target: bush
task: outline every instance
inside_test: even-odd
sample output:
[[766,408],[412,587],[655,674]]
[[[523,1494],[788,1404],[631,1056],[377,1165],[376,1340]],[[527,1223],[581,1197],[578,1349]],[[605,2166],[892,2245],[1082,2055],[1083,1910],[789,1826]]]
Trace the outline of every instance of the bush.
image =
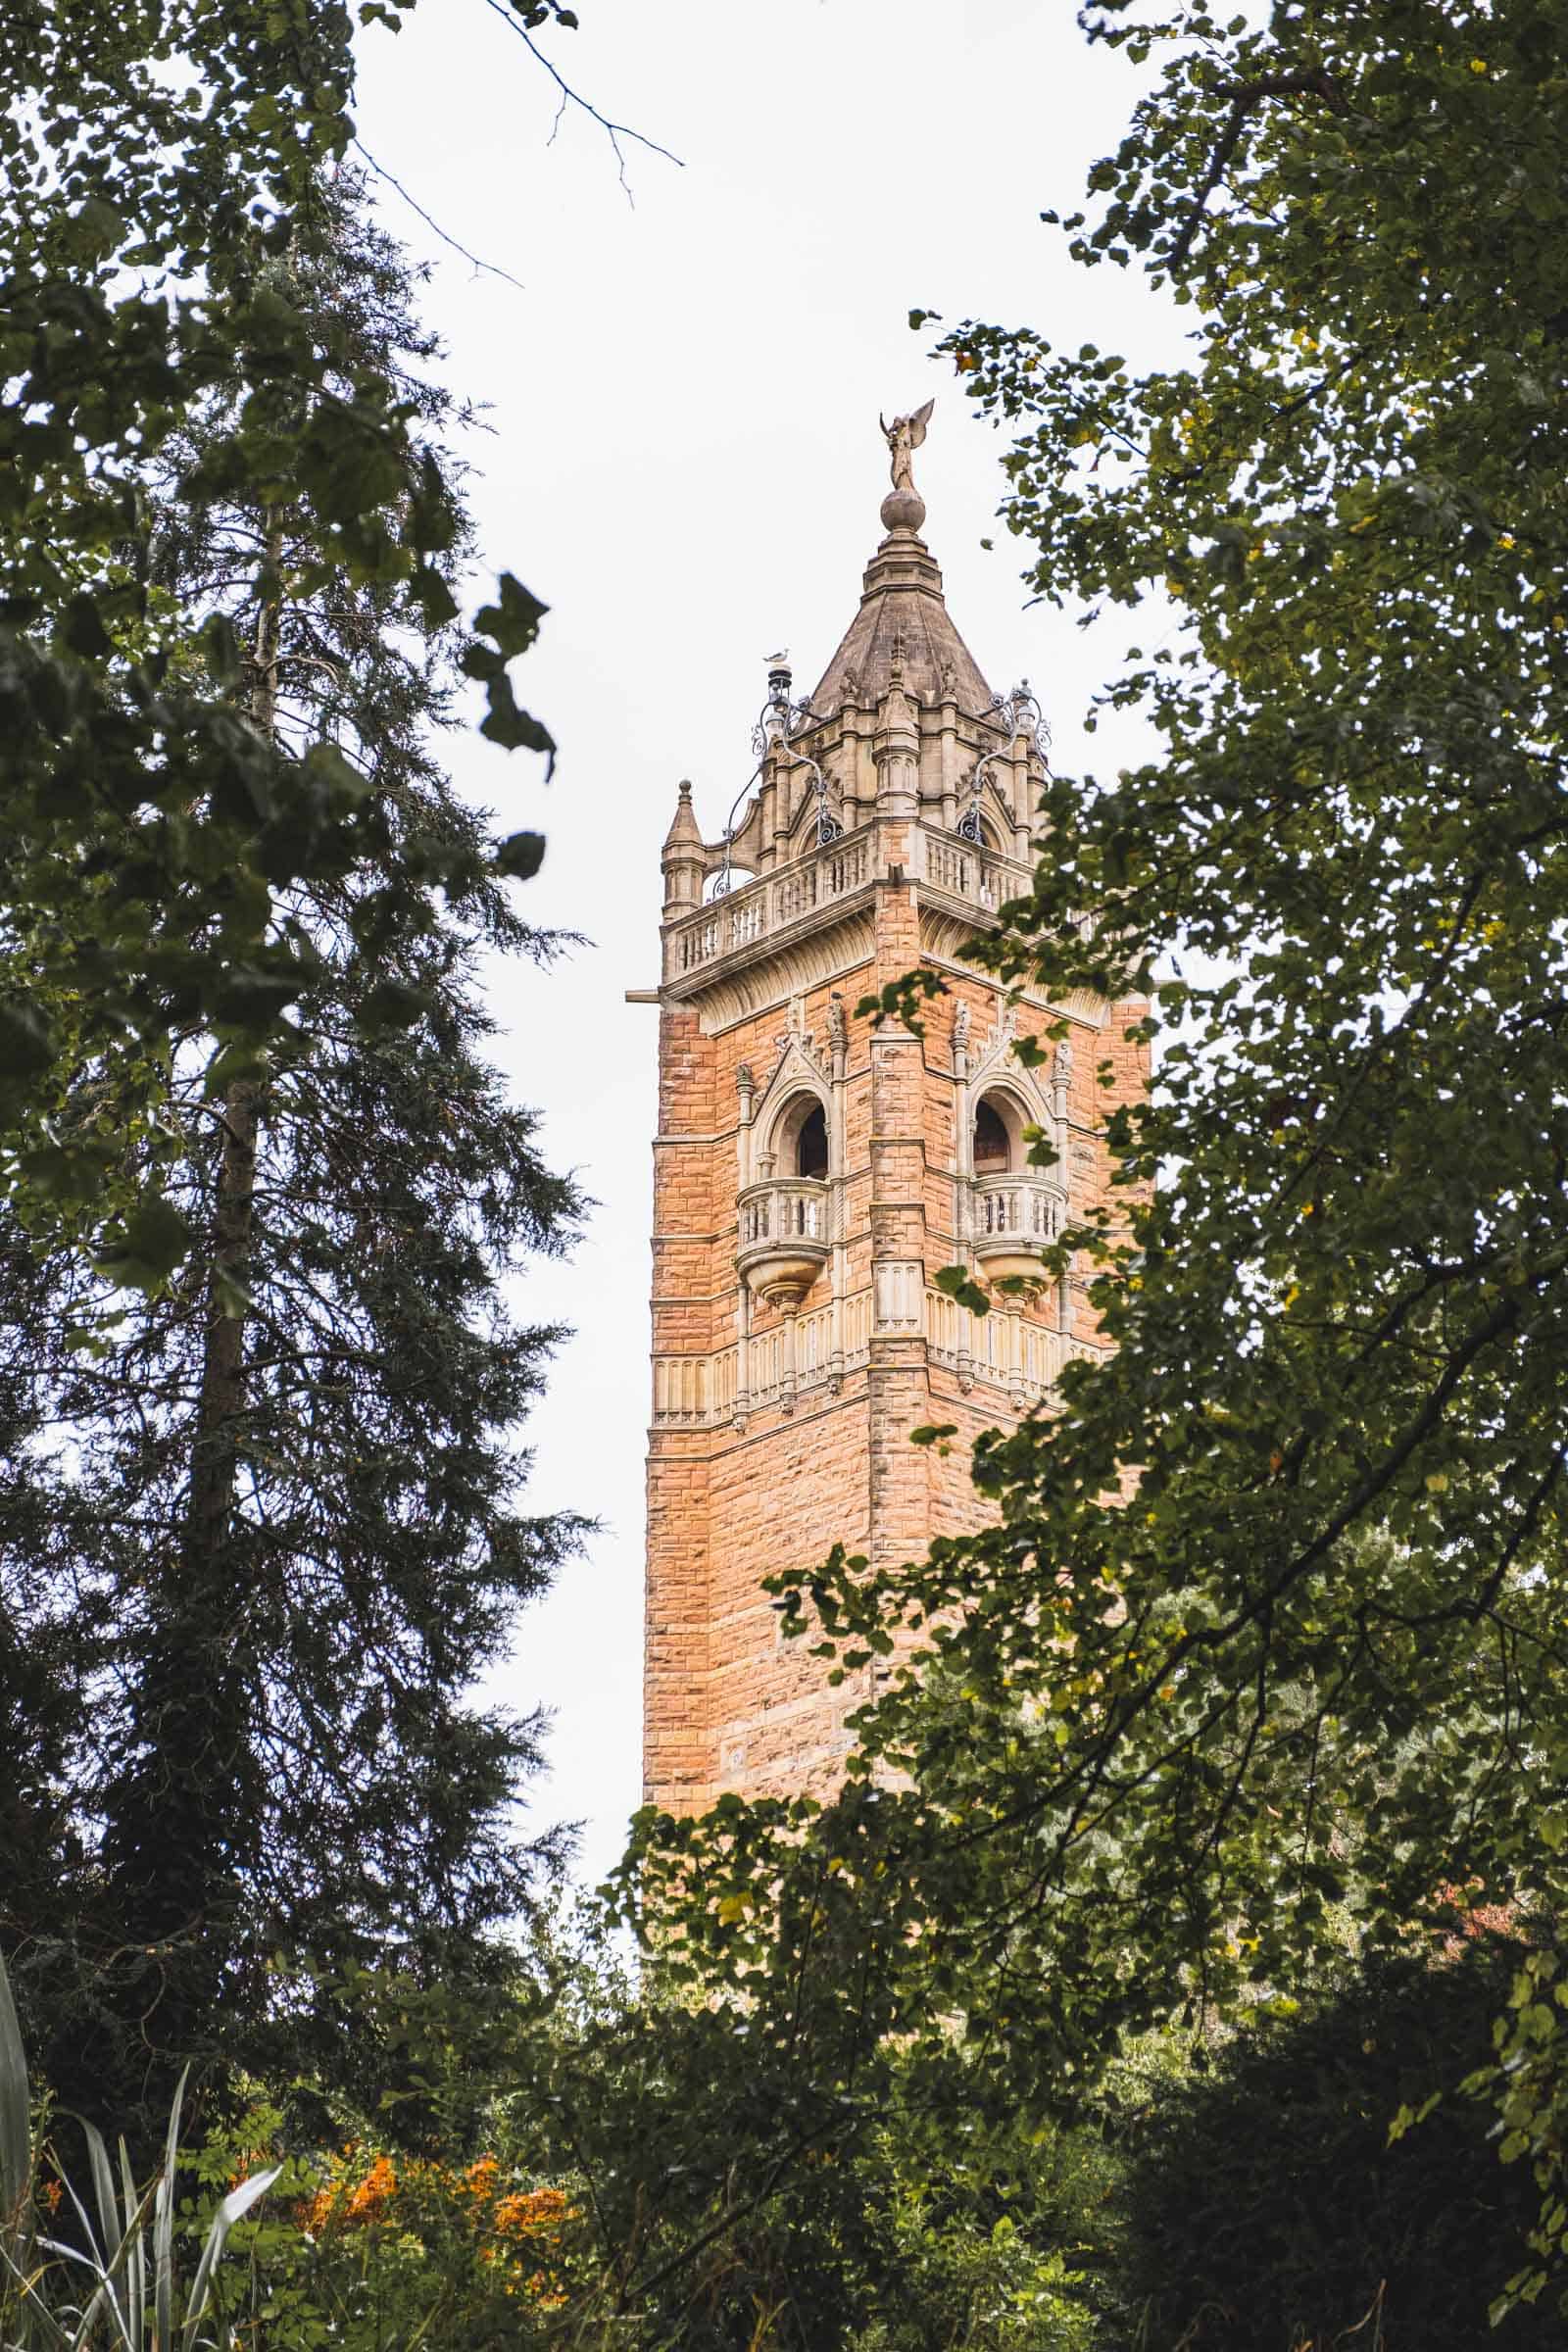
[[[1455,2086],[1491,2054],[1491,2023],[1505,2007],[1518,1948],[1498,1938],[1435,1966],[1410,1960],[1370,1969],[1293,2017],[1265,2016],[1212,2055],[1207,2067],[1162,2085],[1128,2132],[1121,2198],[1120,2274],[1136,2340],[1150,2352],[1372,2352],[1375,2345],[1421,2346],[1421,2352],[1473,2352],[1490,2339],[1489,2306],[1518,2263],[1539,2203],[1528,2166],[1499,2163],[1491,2108],[1459,2094]],[[1495,2334],[1499,2352],[1542,2352],[1561,2344],[1561,2320],[1540,2309],[1512,2313]],[[1390,2144],[1390,2129],[1402,2107],[1417,2111],[1437,2092],[1433,2110]]]

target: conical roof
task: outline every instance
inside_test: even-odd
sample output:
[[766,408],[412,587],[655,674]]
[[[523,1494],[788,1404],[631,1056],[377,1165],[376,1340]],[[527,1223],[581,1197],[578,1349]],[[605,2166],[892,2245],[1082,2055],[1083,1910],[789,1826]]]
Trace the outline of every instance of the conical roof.
[[695,815],[692,799],[693,788],[691,782],[684,780],[679,783],[676,808],[662,847],[666,853],[692,847],[700,854],[703,849],[703,837]]
[[905,688],[928,704],[954,697],[960,709],[978,716],[992,703],[992,692],[948,612],[940,568],[914,529],[901,525],[891,529],[865,570],[860,606],[808,703],[822,716],[847,701],[875,702],[886,692],[898,665]]

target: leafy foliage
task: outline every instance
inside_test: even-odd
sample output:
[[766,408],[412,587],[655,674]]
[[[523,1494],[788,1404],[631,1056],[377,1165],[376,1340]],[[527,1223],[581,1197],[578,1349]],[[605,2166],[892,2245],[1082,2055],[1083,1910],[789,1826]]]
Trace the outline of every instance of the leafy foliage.
[[[1481,1944],[1431,1968],[1404,1960],[1336,1980],[1296,2017],[1260,2010],[1235,2036],[1216,2043],[1203,2067],[1162,2077],[1132,2105],[1133,2082],[1122,2081],[1112,2268],[1125,2318],[1153,2352],[1183,2343],[1202,2352],[1295,2352],[1302,2344],[1419,2343],[1429,2352],[1466,2352],[1489,2339],[1489,2304],[1500,2292],[1533,2219],[1529,2174],[1498,2166],[1487,2106],[1452,2093],[1456,2070],[1484,2048],[1518,1954]],[[1494,2338],[1502,2352],[1559,2341],[1557,2314],[1518,2310]],[[1414,2120],[1391,2142],[1391,2127],[1401,2110]]]
[[[528,1969],[507,2002],[485,2004],[387,1974],[361,2006],[378,2034],[399,2039],[406,2074],[425,2085],[420,2147],[387,2148],[405,2098],[357,2123],[340,2103],[330,2125],[297,2101],[247,2115],[203,2160],[214,2185],[231,2177],[240,2150],[301,2153],[247,2246],[264,2278],[268,2341],[312,2346],[324,2314],[346,2341],[404,2342],[425,2328],[440,2341],[631,2340],[705,2352],[857,2343],[927,2352],[952,2344],[1087,2352],[1095,2310],[1083,2274],[1103,2252],[1092,2216],[1109,2181],[1098,2142],[1019,2123],[996,2134],[959,2130],[940,2147],[908,2106],[895,2066],[871,2070],[857,2108],[814,2095],[754,2050],[740,2015],[645,1996],[598,1936],[559,1926],[531,1942]],[[792,2163],[771,2161],[760,2145],[770,2124],[785,2122],[803,2137]],[[289,2212],[307,2239],[287,2236]]]
[[[122,2352],[193,2352],[216,2339],[200,2333],[217,2290],[220,2267],[229,2235],[277,2180],[277,2168],[248,2174],[216,2202],[188,2275],[178,2259],[175,2203],[183,2080],[176,2088],[163,2139],[163,2161],[151,2187],[138,2191],[123,2139],[115,2166],[101,2134],[90,2124],[84,2129],[90,2178],[79,2194],[33,2131],[25,2057],[5,1968],[0,1962],[0,2340],[5,2352],[84,2352],[88,2345],[107,2342]],[[228,2352],[236,2337],[224,2328],[220,2352]],[[39,2205],[54,2207],[51,2220],[40,2220]]]
[[[565,2297],[559,2242],[568,2202],[556,2186],[517,2185],[489,2154],[467,2163],[389,2155],[351,2140],[335,2151],[280,2156],[276,2191],[267,2211],[242,2229],[234,2249],[246,2264],[223,2283],[223,2315],[238,2331],[255,2330],[279,2352],[313,2352],[335,2343],[357,2352],[398,2352],[421,2343],[494,2347],[545,2340]],[[285,2145],[284,2118],[263,2104],[246,2110],[233,2134],[209,2142],[192,2169],[205,2191],[191,2202],[197,2215],[221,2192],[235,2165],[257,2147]]]
[[[170,1036],[203,1030],[211,1059],[293,1037],[313,969],[307,943],[270,919],[274,893],[332,886],[386,847],[384,808],[324,726],[283,738],[256,721],[230,610],[168,592],[154,561],[162,479],[192,417],[205,419],[204,468],[210,493],[258,512],[292,496],[313,514],[313,561],[277,583],[285,603],[317,597],[331,578],[425,629],[455,618],[447,504],[419,416],[367,348],[346,371],[337,340],[300,311],[276,266],[320,213],[323,172],[351,138],[352,17],[340,0],[249,0],[220,8],[180,0],[113,11],[18,0],[0,28],[0,771],[9,818],[0,847],[0,1186],[35,1232],[93,1238],[122,1280],[151,1287],[180,1261],[188,1239],[170,1205],[115,1146],[155,1126],[169,1083]],[[549,736],[517,707],[508,671],[543,608],[505,581],[463,657],[486,687],[494,739],[549,751]],[[100,1128],[58,1132],[68,1094],[89,1071],[100,1094]],[[449,843],[458,889],[476,850]]]
[[[537,1724],[478,1709],[468,1693],[509,1642],[515,1604],[539,1591],[575,1541],[575,1521],[526,1515],[515,1438],[555,1334],[517,1321],[503,1287],[528,1252],[562,1248],[580,1207],[488,1064],[472,966],[483,949],[547,957],[554,948],[515,914],[484,822],[457,799],[434,757],[465,641],[449,618],[418,627],[397,583],[341,570],[312,483],[256,493],[228,457],[258,399],[238,371],[165,436],[146,485],[146,572],[172,612],[210,611],[249,733],[284,762],[348,774],[367,818],[352,858],[322,876],[230,876],[246,913],[291,959],[294,1025],[268,1047],[241,1021],[213,1027],[198,1004],[166,1030],[157,1107],[128,1132],[98,1063],[74,1072],[53,1123],[60,1150],[103,1152],[137,1200],[92,1266],[65,1229],[50,1243],[19,1218],[0,1226],[15,1281],[0,1310],[13,1449],[0,1497],[8,1642],[0,1700],[22,1725],[17,1859],[0,1921],[54,2083],[75,2105],[131,2119],[162,2107],[179,2063],[317,2051],[353,2070],[342,2008],[273,1958],[311,1953],[321,1972],[397,1950],[411,1966],[506,1975],[491,1929],[515,1913],[552,1847],[522,1838],[512,1806],[538,1754]],[[455,406],[419,373],[431,353],[401,254],[360,218],[358,184],[342,174],[255,279],[321,355],[334,398],[361,379],[382,382],[414,430],[432,582],[444,590],[469,544],[459,472],[442,445]],[[519,646],[537,613],[513,584],[496,626]]]
[[[986,960],[1048,994],[1151,992],[1157,1091],[1105,1120],[1121,1204],[1066,1234],[1115,1352],[1064,1374],[1059,1411],[979,1443],[973,1467],[995,1524],[878,1580],[843,1554],[779,1590],[788,1625],[847,1668],[892,1640],[899,1658],[835,1804],[724,1806],[699,1826],[648,1820],[626,1903],[695,1981],[743,1993],[759,2039],[795,2037],[824,2082],[891,2034],[929,2057],[962,2034],[965,2096],[985,2104],[1058,2095],[1131,2028],[1308,1984],[1346,1918],[1367,1953],[1452,1935],[1475,1906],[1503,1906],[1553,1946],[1568,1786],[1568,1658],[1561,1643],[1568,1113],[1559,1042],[1564,999],[1568,259],[1560,158],[1568,125],[1560,10],[1534,0],[1282,0],[1260,21],[1114,1],[1085,10],[1092,36],[1159,66],[1119,151],[1093,173],[1100,216],[1064,224],[1084,266],[1144,267],[1193,318],[1191,360],[1156,370],[971,320],[945,341],[980,411],[1012,426],[1006,521],[1036,551],[1032,586],[1103,614],[1163,599],[1152,650],[1132,649],[1103,700],[1158,729],[1159,755],[1117,775],[1051,783],[1034,897],[1007,909]],[[1567,2256],[1556,2002],[1523,1991],[1545,2022],[1506,2148],[1534,2155],[1544,2195],[1540,2259],[1514,2285],[1535,2294]],[[1188,971],[1156,984],[1150,942],[1177,948]]]

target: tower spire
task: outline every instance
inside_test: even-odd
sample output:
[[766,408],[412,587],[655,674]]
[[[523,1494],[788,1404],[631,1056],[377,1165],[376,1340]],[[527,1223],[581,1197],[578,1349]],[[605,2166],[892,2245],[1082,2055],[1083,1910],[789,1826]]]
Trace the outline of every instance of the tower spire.
[[[1106,1111],[1142,1090],[1144,1006],[1009,998],[964,952],[1032,882],[1030,833],[1044,769],[1024,698],[996,702],[947,612],[911,469],[932,406],[882,423],[894,473],[858,611],[816,694],[795,702],[787,655],[768,659],[768,694],[752,746],[756,763],[718,842],[703,843],[685,785],[664,846],[649,1482],[645,1756],[649,1799],[689,1813],[732,1790],[786,1795],[833,1787],[872,1678],[861,1668],[842,1690],[802,1644],[781,1643],[763,1580],[844,1544],[881,1571],[921,1554],[930,1538],[979,1524],[967,1451],[982,1432],[1052,1399],[1063,1366],[1101,1344],[1085,1288],[1041,1254],[1081,1216],[1114,1208],[1102,1137]],[[918,1029],[873,1010],[914,965],[943,972],[954,1020]],[[953,1265],[1026,1284],[976,1318],[938,1280]],[[1069,1023],[1083,1050],[1043,1069],[1013,1054],[1017,1020],[1036,1030]],[[910,1442],[932,1424],[951,1426],[956,1444],[936,1451]],[[1050,1138],[1051,1165],[1032,1160],[1034,1137]]]
[[952,700],[972,715],[986,710],[993,693],[946,610],[941,570],[919,534],[927,510],[912,478],[913,452],[923,443],[935,399],[908,415],[878,419],[889,450],[892,484],[879,509],[885,536],[864,572],[859,609],[809,701],[813,710],[824,713],[848,701],[878,702],[901,671],[900,682],[925,705]]

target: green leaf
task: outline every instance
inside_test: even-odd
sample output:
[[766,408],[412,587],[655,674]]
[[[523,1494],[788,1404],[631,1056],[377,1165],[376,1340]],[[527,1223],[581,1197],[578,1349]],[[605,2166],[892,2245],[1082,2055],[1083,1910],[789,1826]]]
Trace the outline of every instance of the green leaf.
[[544,835],[529,831],[519,831],[507,837],[498,845],[495,855],[495,864],[499,872],[512,878],[528,879],[538,872],[545,857],[546,841]]
[[527,651],[536,640],[541,620],[549,609],[521,585],[511,572],[501,574],[499,585],[499,602],[482,608],[476,615],[475,627],[479,634],[491,637],[505,661],[509,661]]
[[935,1287],[954,1298],[971,1313],[980,1317],[990,1312],[992,1302],[990,1295],[976,1284],[967,1269],[960,1265],[953,1265],[938,1270],[932,1277]]
[[61,628],[61,640],[74,653],[86,660],[100,660],[111,652],[111,641],[103,625],[96,602],[90,594],[80,592],[71,598],[66,608]]
[[376,983],[368,993],[358,1013],[358,1026],[368,1035],[410,1028],[426,1017],[431,1009],[432,1000],[429,991],[420,985],[388,976]]
[[194,1237],[190,1225],[175,1205],[154,1191],[145,1192],[125,1216],[110,1225],[101,1243],[96,1261],[100,1272],[117,1285],[148,1291],[159,1290],[189,1252]]
[[480,726],[481,735],[507,749],[523,748],[547,756],[547,780],[553,771],[556,750],[554,739],[540,721],[516,705],[510,679],[502,672],[491,677],[488,686],[488,711]]
[[21,2031],[4,1960],[0,1956],[0,2254],[24,2242],[26,2202],[31,2179],[31,2118],[27,2068]]

